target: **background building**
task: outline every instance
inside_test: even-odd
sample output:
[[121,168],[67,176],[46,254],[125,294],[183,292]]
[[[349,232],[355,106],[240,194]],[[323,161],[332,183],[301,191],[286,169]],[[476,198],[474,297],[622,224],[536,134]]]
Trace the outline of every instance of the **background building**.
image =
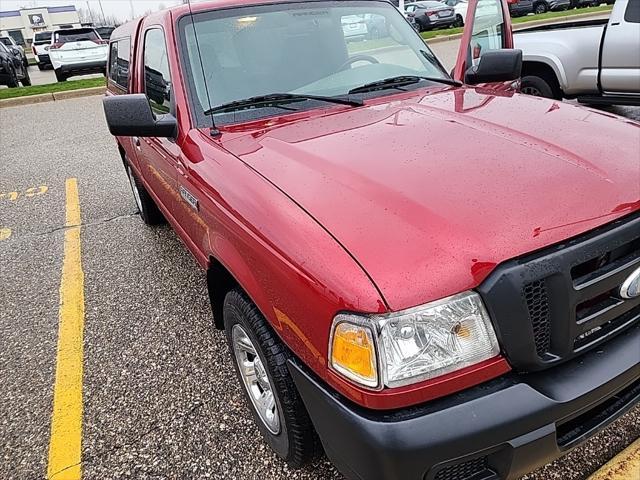
[[63,27],[80,27],[80,17],[74,5],[64,6],[25,8],[18,10],[4,11],[0,11],[0,34],[7,34],[14,38],[17,43],[23,45],[28,44],[32,41],[34,33],[38,31],[53,30]]

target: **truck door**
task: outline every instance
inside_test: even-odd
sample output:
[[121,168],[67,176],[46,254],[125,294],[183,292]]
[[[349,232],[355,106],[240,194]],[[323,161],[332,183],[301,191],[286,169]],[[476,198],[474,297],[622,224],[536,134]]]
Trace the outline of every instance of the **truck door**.
[[[177,197],[177,165],[180,149],[172,139],[152,137],[136,138],[132,139],[136,148],[142,174],[161,204],[167,209],[172,211]],[[143,41],[143,54],[138,56],[143,69],[139,76],[142,91],[147,95],[152,109],[156,115],[160,115],[173,112],[171,71],[170,71],[164,31],[158,26],[150,26],[144,30],[142,35]]]
[[617,0],[605,31],[602,47],[599,87],[605,93],[633,92],[640,93],[640,0]]
[[[454,71],[454,79],[465,82],[465,72],[471,67],[479,63],[484,53],[493,50],[513,48],[513,37],[507,0],[469,0],[463,34]],[[519,82],[497,82],[481,85],[485,87],[503,90],[519,90]]]

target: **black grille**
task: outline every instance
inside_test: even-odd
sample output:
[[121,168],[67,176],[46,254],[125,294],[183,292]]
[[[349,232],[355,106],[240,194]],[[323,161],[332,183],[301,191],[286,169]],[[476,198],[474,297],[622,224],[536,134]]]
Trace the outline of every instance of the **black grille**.
[[540,280],[529,283],[523,288],[523,294],[527,304],[528,313],[531,324],[533,328],[533,335],[537,354],[541,356],[549,350],[550,344],[549,308],[546,285],[544,281]]
[[477,458],[445,467],[438,471],[433,480],[478,480],[482,479],[495,478],[495,473],[489,469],[488,465],[487,456]]
[[513,367],[519,371],[538,371],[572,358],[604,342],[640,321],[640,298],[623,299],[620,294],[620,286],[640,265],[640,214],[636,214],[617,220],[604,227],[532,254],[501,264],[478,288],[490,313],[503,350]]

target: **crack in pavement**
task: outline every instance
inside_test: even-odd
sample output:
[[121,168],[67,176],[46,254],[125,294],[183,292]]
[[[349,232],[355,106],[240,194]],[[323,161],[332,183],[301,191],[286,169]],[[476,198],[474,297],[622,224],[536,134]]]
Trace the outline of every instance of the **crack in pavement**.
[[66,231],[68,229],[80,227],[82,229],[100,225],[124,219],[132,218],[140,215],[139,211],[134,213],[124,214],[104,219],[100,219],[92,222],[69,225],[62,226],[43,231],[27,233],[20,235],[15,235],[14,238],[23,238],[45,236],[62,231]]
[[179,413],[171,417],[168,421],[158,423],[152,427],[126,442],[109,448],[105,448],[92,455],[89,455],[78,463],[67,466],[64,468],[51,474],[50,478],[55,480],[55,476],[64,471],[77,465],[91,463],[100,458],[128,447],[134,446],[147,436],[165,426],[171,425],[174,421],[188,417],[212,400],[207,400],[205,401],[201,401],[190,408],[185,412]]

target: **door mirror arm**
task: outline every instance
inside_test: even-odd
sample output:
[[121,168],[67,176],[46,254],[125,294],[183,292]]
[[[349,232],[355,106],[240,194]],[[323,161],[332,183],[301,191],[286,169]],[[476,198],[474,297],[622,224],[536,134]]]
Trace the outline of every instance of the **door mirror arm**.
[[464,83],[471,85],[483,83],[515,81],[521,77],[522,65],[522,51],[513,49],[502,49],[485,52],[481,57],[478,64],[466,70],[465,75]]
[[108,127],[112,135],[119,136],[144,137],[159,137],[176,139],[178,130],[176,117],[169,113],[156,116],[152,110],[147,96],[143,94],[130,94],[126,95],[116,95],[108,96],[103,99],[103,106]]

